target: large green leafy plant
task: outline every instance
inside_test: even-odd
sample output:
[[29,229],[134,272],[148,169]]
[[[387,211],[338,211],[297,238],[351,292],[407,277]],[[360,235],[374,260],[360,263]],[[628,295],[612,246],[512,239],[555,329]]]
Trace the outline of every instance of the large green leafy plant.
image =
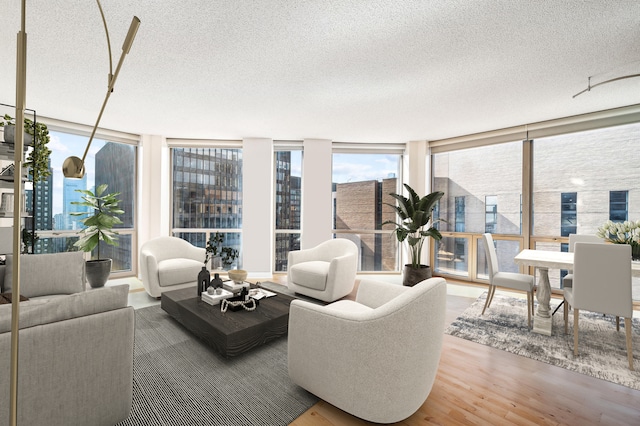
[[95,193],[89,190],[75,190],[83,194],[83,202],[71,202],[71,204],[90,208],[88,212],[72,212],[71,215],[76,216],[88,215],[81,221],[86,227],[80,231],[81,238],[73,245],[86,252],[90,252],[97,247],[97,259],[100,260],[100,247],[99,242],[103,241],[107,244],[114,246],[118,246],[117,237],[118,233],[113,230],[114,226],[123,222],[117,216],[125,212],[118,207],[120,193],[112,193],[104,194],[107,188],[107,184],[103,184],[97,187]]
[[407,242],[411,258],[411,266],[416,269],[420,267],[421,253],[425,238],[431,237],[439,241],[442,237],[440,232],[432,226],[433,224],[432,216],[434,207],[445,193],[437,191],[420,198],[415,191],[407,184],[403,184],[409,194],[409,197],[394,193],[388,194],[397,200],[397,205],[385,203],[396,210],[398,221],[385,221],[382,225],[393,224],[395,227],[394,233],[400,243]]

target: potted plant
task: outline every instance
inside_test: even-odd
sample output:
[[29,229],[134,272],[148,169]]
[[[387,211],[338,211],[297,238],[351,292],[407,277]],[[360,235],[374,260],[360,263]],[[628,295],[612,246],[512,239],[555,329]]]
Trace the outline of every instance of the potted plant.
[[[25,134],[31,136],[30,141],[25,136],[25,146],[33,144],[33,148],[29,154],[23,166],[27,168],[32,176],[33,183],[44,181],[51,173],[49,166],[49,159],[51,151],[47,146],[50,140],[48,128],[45,124],[39,122],[35,123],[31,120],[25,117],[24,122],[24,128]],[[15,136],[15,120],[10,115],[6,114],[0,120],[0,127],[4,127],[4,138],[6,143],[13,143]]]
[[89,190],[75,190],[83,194],[83,202],[70,202],[73,204],[90,208],[88,212],[72,212],[71,215],[76,216],[88,215],[80,221],[86,226],[78,233],[82,236],[73,246],[90,253],[96,248],[96,258],[86,261],[86,270],[87,280],[93,288],[104,286],[111,272],[112,258],[100,259],[100,241],[113,246],[117,246],[117,233],[112,229],[115,225],[123,223],[117,216],[125,212],[118,207],[120,192],[104,194],[107,188],[107,184],[103,184],[97,187],[95,193]]
[[[227,268],[232,265],[235,259],[238,258],[239,254],[238,250],[231,247],[221,246],[224,242],[225,237],[224,233],[218,232],[211,234],[206,246],[205,266],[210,259],[212,259],[212,269],[221,269],[225,266]],[[219,257],[221,264],[216,268],[213,264],[213,260]]]
[[403,184],[410,196],[405,198],[402,194],[390,193],[397,201],[397,205],[385,203],[395,209],[399,221],[385,221],[383,225],[391,224],[395,226],[394,234],[400,243],[406,241],[411,258],[411,263],[404,266],[403,277],[403,285],[412,286],[423,280],[432,277],[432,272],[429,266],[421,264],[421,254],[424,241],[427,237],[431,237],[438,241],[443,237],[438,230],[432,226],[427,227],[432,220],[432,215],[434,207],[444,194],[443,192],[433,192],[421,198],[408,184]]

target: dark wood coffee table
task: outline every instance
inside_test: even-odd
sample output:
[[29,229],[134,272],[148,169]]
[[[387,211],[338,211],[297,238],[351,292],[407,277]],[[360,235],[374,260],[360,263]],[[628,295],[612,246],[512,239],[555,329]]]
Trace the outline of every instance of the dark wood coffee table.
[[233,357],[281,336],[286,335],[288,330],[289,305],[294,298],[280,293],[275,296],[262,299],[254,312],[245,310],[221,312],[220,305],[210,305],[198,298],[195,287],[165,292],[161,296],[161,308],[191,332],[221,353],[225,357]]

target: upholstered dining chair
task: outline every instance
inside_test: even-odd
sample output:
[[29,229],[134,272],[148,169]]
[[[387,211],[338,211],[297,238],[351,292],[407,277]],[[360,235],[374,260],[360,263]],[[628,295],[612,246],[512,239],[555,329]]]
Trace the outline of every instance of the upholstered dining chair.
[[[604,243],[603,239],[591,234],[569,234],[569,243],[568,252],[574,252],[574,249],[576,242],[599,243]],[[563,288],[572,287],[573,274],[570,270],[569,273],[563,277]]]
[[324,242],[310,249],[296,250],[288,252],[288,271],[287,284],[289,289],[297,293],[327,302],[332,302],[350,294],[355,285],[359,255],[358,246],[350,240],[343,238],[335,238]]
[[632,316],[633,312],[632,295],[631,246],[626,244],[582,243],[576,243],[574,248],[573,287],[564,289],[564,311],[565,335],[568,331],[568,308],[573,308],[574,355],[578,356],[579,324],[579,310],[586,310],[616,316],[616,328],[619,332],[619,318],[624,317],[625,323],[626,341],[629,369],[634,370],[633,363],[632,340]]
[[523,291],[527,293],[527,323],[529,328],[531,328],[531,318],[534,312],[534,302],[533,298],[535,283],[535,277],[531,275],[511,272],[500,272],[497,255],[492,236],[490,233],[484,233],[483,238],[489,272],[489,278],[490,284],[485,304],[481,315],[484,315],[485,311],[490,305],[495,293],[496,287],[506,288],[514,290]]

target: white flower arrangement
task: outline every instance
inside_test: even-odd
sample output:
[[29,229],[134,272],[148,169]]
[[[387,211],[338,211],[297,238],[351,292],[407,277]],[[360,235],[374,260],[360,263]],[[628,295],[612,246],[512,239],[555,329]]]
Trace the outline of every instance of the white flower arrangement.
[[610,242],[620,244],[629,244],[633,246],[640,244],[640,220],[636,221],[613,222],[609,219],[596,231],[596,236]]

